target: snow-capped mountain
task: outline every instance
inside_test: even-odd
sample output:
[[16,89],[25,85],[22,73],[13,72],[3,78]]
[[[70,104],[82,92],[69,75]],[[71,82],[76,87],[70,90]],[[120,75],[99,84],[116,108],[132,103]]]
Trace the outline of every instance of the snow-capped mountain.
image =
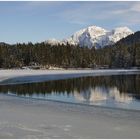
[[101,48],[107,45],[112,45],[114,44],[121,39],[127,37],[129,35],[134,33],[127,27],[119,27],[114,29],[110,31],[107,30],[100,27],[94,26],[88,26],[90,27],[81,30],[75,33],[69,38],[65,39],[61,41],[55,40],[48,40],[47,43],[55,45],[56,44],[64,44],[68,43],[74,45],[78,45],[79,43],[80,47],[82,47],[86,46],[90,48],[94,47],[97,48]]
[[45,42],[52,45],[64,44],[63,43],[63,41],[61,41],[54,39],[50,39]]

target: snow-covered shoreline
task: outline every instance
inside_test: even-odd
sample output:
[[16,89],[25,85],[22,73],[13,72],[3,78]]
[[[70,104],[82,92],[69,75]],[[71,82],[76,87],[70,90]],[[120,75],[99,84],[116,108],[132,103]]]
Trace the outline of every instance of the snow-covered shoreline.
[[110,138],[139,138],[140,136],[139,130],[140,126],[140,112],[138,111],[118,110],[106,108],[98,107],[84,106],[71,104],[63,103],[48,101],[28,99],[21,98],[0,94],[0,138],[27,138],[31,139],[36,138],[36,139],[41,138],[80,138]]
[[11,84],[31,83],[34,82],[40,82],[52,80],[56,80],[72,78],[88,76],[97,76],[112,75],[125,74],[129,74],[140,73],[140,70],[134,69],[107,69],[103,70],[0,70],[0,85]]

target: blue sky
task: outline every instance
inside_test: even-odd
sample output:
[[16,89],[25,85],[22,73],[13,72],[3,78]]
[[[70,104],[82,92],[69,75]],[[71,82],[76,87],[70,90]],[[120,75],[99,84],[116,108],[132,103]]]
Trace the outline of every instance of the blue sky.
[[109,30],[110,29],[120,26],[127,26],[134,31],[140,30],[140,1],[135,2],[131,1],[131,2],[126,1],[118,2],[110,2],[102,1],[104,2],[99,1],[99,2],[94,1],[90,2],[70,2],[66,1],[58,2],[59,1],[53,2],[54,1],[46,2],[42,1],[34,2],[30,1],[24,2],[2,2],[1,0],[0,5],[0,42],[14,43],[19,42],[26,42],[30,41],[34,42],[38,42],[46,40],[50,38],[62,39],[71,35],[76,31],[77,31],[88,26],[93,25],[99,26]]

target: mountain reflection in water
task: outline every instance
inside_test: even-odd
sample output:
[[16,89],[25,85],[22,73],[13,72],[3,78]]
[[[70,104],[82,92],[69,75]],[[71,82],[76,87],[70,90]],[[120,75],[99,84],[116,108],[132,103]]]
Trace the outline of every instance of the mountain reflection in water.
[[[96,89],[90,89],[86,91],[85,90],[83,94],[82,91],[80,95],[77,91],[74,92],[74,96],[77,100],[91,102],[96,102],[110,99],[114,100],[118,102],[125,103],[130,103],[133,99],[134,98],[126,93],[120,93],[118,89],[116,87],[108,89],[108,92],[107,92],[103,90],[99,87],[94,88]],[[84,96],[85,94],[86,96],[86,97]]]
[[140,110],[140,75],[120,75],[116,76],[107,76],[87,77],[77,78],[73,79],[61,80],[38,83],[34,83],[17,85],[0,86],[0,92],[3,93],[15,94],[16,95],[30,97],[48,99],[58,100],[62,101],[78,103],[82,103],[92,105],[100,105],[114,107],[118,107],[136,109]]

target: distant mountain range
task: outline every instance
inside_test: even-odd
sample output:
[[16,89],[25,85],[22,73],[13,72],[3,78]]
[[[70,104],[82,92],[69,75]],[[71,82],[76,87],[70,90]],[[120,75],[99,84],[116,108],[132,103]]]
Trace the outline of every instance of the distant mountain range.
[[90,48],[95,47],[97,49],[105,47],[103,46],[113,45],[117,42],[126,37],[135,33],[127,27],[120,27],[113,29],[110,31],[107,30],[100,27],[94,26],[89,26],[89,27],[82,29],[73,34],[72,36],[66,39],[63,39],[62,41],[54,39],[50,39],[46,41],[45,42],[52,45],[62,44],[66,45],[65,44],[69,43],[71,45],[79,45],[81,47],[86,47]]

